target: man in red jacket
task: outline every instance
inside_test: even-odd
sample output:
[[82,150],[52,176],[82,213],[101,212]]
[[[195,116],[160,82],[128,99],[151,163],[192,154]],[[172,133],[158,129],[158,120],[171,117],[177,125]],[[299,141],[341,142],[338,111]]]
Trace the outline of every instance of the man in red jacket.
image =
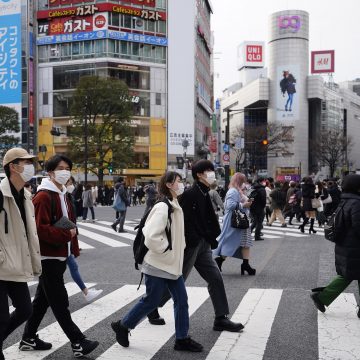
[[55,155],[46,162],[46,169],[50,178],[44,178],[33,200],[35,211],[35,217],[40,245],[41,259],[43,271],[39,279],[39,283],[33,303],[33,313],[25,327],[23,337],[18,348],[23,351],[34,350],[49,350],[53,345],[40,340],[36,334],[39,326],[49,306],[52,310],[57,321],[70,341],[74,356],[78,357],[88,354],[98,346],[99,342],[87,340],[84,335],[73,321],[69,309],[68,295],[64,283],[63,275],[66,269],[66,258],[72,254],[78,257],[79,251],[76,228],[67,229],[55,223],[61,219],[65,222],[69,220],[75,223],[76,218],[70,201],[66,194],[67,190],[65,186],[71,175],[72,163],[70,159],[61,155]]

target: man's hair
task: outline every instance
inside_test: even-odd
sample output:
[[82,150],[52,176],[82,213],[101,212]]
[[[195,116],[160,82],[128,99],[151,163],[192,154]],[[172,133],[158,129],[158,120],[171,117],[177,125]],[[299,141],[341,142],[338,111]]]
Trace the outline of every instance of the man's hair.
[[71,160],[67,157],[64,155],[55,155],[48,159],[48,160],[45,165],[45,168],[47,172],[52,171],[54,171],[60,162],[63,161],[70,167],[70,170],[72,170],[73,164]]
[[197,174],[202,173],[203,173],[206,171],[215,171],[214,166],[212,162],[208,160],[203,159],[196,161],[192,166],[192,175],[194,180],[198,180],[198,178]]
[[12,161],[4,166],[4,171],[6,175],[6,176],[9,180],[11,174],[10,169],[10,165],[11,163],[16,164],[18,164],[20,160],[21,159],[16,159]]

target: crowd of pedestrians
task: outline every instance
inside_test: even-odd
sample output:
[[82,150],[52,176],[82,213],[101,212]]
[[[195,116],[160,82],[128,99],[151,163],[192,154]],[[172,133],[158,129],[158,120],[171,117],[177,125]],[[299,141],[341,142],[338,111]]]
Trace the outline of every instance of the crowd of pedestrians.
[[[115,219],[111,226],[116,232],[125,232],[126,211],[129,206],[146,202],[145,214],[146,220],[142,232],[146,249],[141,271],[145,278],[146,293],[122,318],[111,323],[117,342],[124,347],[129,347],[129,332],[147,317],[152,325],[162,325],[166,322],[161,316],[161,308],[172,297],[174,301],[175,335],[174,350],[200,352],[204,347],[189,336],[189,323],[188,302],[185,282],[194,267],[207,285],[214,312],[213,331],[241,332],[245,325],[229,320],[230,309],[222,275],[222,264],[229,257],[241,260],[240,274],[256,275],[256,269],[250,265],[250,250],[256,241],[264,241],[262,230],[265,216],[270,227],[277,218],[284,228],[297,219],[301,233],[309,223],[308,233],[316,233],[314,226],[316,219],[319,226],[324,226],[341,202],[344,214],[342,224],[345,238],[335,246],[335,262],[338,275],[326,287],[314,289],[311,298],[322,313],[353,280],[360,280],[359,266],[360,256],[359,236],[360,192],[360,175],[350,175],[343,181],[342,190],[334,180],[314,183],[312,177],[304,177],[301,182],[275,182],[271,179],[259,178],[251,184],[243,173],[233,174],[227,193],[217,186],[214,165],[209,160],[200,160],[192,165],[193,184],[183,182],[179,173],[168,171],[162,176],[158,185],[151,181],[143,187],[126,187],[123,177],[118,178],[113,188],[76,184],[71,174],[72,161],[62,154],[51,157],[46,164],[47,175],[35,191],[28,183],[34,175],[34,156],[27,153],[25,149],[13,148],[4,155],[3,162],[6,177],[0,184],[0,345],[17,327],[26,322],[19,346],[20,351],[49,350],[53,345],[40,339],[37,332],[48,308],[52,310],[57,322],[69,340],[74,356],[81,357],[91,352],[99,345],[99,341],[87,339],[70,315],[68,295],[64,283],[64,273],[68,266],[72,276],[88,302],[101,294],[102,290],[88,289],[82,279],[76,259],[80,254],[76,222],[79,217],[85,222],[90,208],[92,221],[96,221],[94,209],[96,204],[111,205],[115,211]],[[27,282],[39,275],[35,299],[31,302]],[[16,309],[9,315],[8,296]],[[0,360],[6,359],[0,351]],[[222,216],[222,228],[218,219]]]

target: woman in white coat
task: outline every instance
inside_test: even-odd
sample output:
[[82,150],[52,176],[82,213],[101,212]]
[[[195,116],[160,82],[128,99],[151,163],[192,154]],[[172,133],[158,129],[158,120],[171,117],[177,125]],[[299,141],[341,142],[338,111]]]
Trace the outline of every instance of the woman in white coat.
[[[188,336],[189,320],[187,294],[182,273],[185,244],[184,223],[183,211],[178,202],[177,197],[183,193],[184,187],[181,177],[177,172],[166,172],[162,177],[159,184],[159,191],[160,201],[155,204],[150,213],[142,230],[145,237],[145,245],[149,249],[144,258],[141,271],[145,276],[146,293],[132,309],[120,321],[111,323],[112,328],[116,334],[117,342],[124,347],[129,347],[128,332],[135,328],[146,316],[157,308],[162,298],[164,292],[168,287],[174,302],[174,311],[176,339],[174,349],[184,351],[201,352],[203,347]],[[172,246],[169,250],[169,243],[165,229],[169,227],[168,215],[169,208],[168,203],[171,207],[171,240]]]

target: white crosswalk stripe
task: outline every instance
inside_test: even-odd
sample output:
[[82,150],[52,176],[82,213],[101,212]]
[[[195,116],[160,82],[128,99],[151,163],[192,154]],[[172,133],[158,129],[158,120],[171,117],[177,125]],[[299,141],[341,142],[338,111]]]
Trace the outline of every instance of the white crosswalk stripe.
[[[244,323],[245,327],[244,331],[240,333],[223,332],[218,334],[211,346],[205,344],[205,355],[207,360],[238,360],[241,353],[241,358],[249,360],[262,360],[271,339],[272,329],[282,303],[281,300],[286,290],[278,289],[260,289],[250,288],[239,302],[239,304],[232,317],[232,321]],[[358,337],[360,330],[360,322],[355,313],[356,300],[353,294],[346,293],[339,296],[337,300],[328,308],[325,314],[319,312],[317,317],[313,316],[318,325],[318,360],[351,360],[360,358],[360,344]],[[96,359],[105,360],[125,359],[150,360],[163,347],[174,334],[173,303],[169,302],[159,311],[166,321],[166,326],[151,326],[146,319],[132,331],[129,348],[124,348],[117,344],[114,333],[110,342],[101,351]],[[104,320],[109,323],[105,326],[110,326],[111,321],[120,320],[111,316],[144,294],[144,285],[137,291],[137,285],[126,285],[112,291],[90,304],[82,304],[81,308],[72,313],[72,318],[82,331],[97,329],[96,325]],[[39,331],[39,337],[53,344],[53,348],[47,351],[39,351],[21,352],[18,348],[18,341],[4,350],[6,360],[38,360],[43,359],[55,352],[70,351],[69,341],[57,323],[53,322]],[[190,326],[191,319],[209,297],[207,287],[187,287],[189,303]],[[73,283],[66,283],[70,299],[79,292]],[[98,340],[102,342],[100,330]],[[198,336],[194,334],[195,341]],[[96,284],[88,284],[89,287]]]

